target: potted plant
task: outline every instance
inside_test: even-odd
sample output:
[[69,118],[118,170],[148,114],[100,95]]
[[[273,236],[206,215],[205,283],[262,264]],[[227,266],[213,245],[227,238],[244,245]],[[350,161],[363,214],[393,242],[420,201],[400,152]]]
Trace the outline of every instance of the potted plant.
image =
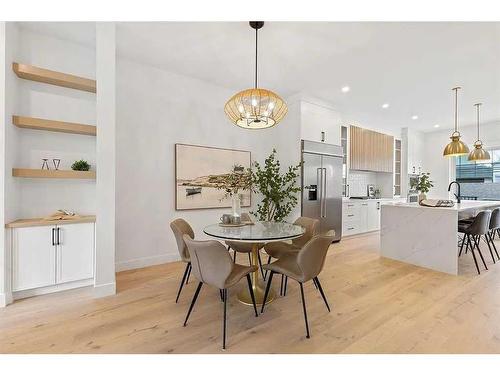
[[418,191],[419,192],[419,196],[418,201],[420,202],[425,199],[426,199],[426,195],[430,190],[430,188],[434,186],[432,181],[430,179],[430,173],[422,173],[417,176],[417,177],[415,181],[411,186],[411,188]]
[[283,222],[297,204],[298,200],[297,194],[302,190],[298,185],[297,181],[302,163],[294,166],[289,166],[286,172],[282,173],[280,169],[280,163],[276,156],[276,151],[274,148],[272,152],[265,160],[263,167],[257,162],[255,162],[251,171],[251,178],[253,191],[262,195],[262,200],[257,206],[256,212],[251,212],[256,215],[260,221],[270,221]]
[[247,190],[251,189],[251,185],[252,181],[250,169],[245,170],[244,166],[234,165],[231,172],[223,175],[214,176],[214,182],[217,189],[226,191],[223,198],[231,197],[232,201],[232,216],[241,216],[241,191]]
[[83,160],[77,160],[79,161],[75,161],[71,166],[71,169],[77,171],[89,171],[90,169],[90,165],[87,161]]

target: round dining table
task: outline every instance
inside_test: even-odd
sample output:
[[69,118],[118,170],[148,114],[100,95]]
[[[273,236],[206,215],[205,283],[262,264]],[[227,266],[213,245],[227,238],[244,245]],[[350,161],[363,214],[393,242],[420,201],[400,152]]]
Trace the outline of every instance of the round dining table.
[[[205,227],[203,231],[207,235],[220,240],[250,243],[252,244],[252,255],[251,259],[252,265],[259,266],[258,257],[259,247],[263,243],[282,241],[289,240],[302,236],[306,230],[302,226],[281,222],[271,222],[260,221],[242,226],[223,226],[220,224],[213,224]],[[251,274],[252,286],[255,298],[256,304],[262,305],[264,297],[265,287],[264,282],[259,277],[259,269]],[[248,305],[252,305],[252,300],[248,288],[244,287],[238,294],[238,300],[243,303]],[[266,303],[270,302],[275,298],[276,294],[271,288]]]

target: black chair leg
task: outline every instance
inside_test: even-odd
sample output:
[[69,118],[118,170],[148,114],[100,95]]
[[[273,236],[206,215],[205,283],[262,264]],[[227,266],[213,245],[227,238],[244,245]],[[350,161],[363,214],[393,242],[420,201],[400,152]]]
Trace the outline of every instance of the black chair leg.
[[461,241],[461,244],[459,254],[458,256],[460,257],[462,253],[465,242],[465,234]]
[[315,282],[315,283],[317,286],[324,301],[327,308],[329,312],[331,311],[327,300],[321,285],[318,277],[316,277],[313,279]]
[[233,250],[233,254],[234,252],[233,257],[233,263],[236,263],[236,260],[237,252]]
[[252,301],[254,309],[255,315],[257,318],[258,316],[258,315],[255,298],[252,286],[251,279],[249,274],[246,275],[249,291]]
[[223,325],[223,349],[226,349],[226,326],[227,318],[226,320],[227,310],[227,303],[228,291],[227,289],[223,289],[224,303]]
[[492,248],[489,241],[488,235],[487,232],[484,236],[485,242],[486,242],[492,259],[494,264],[496,263],[495,257],[494,257],[493,253]]
[[[478,265],[474,250],[471,245],[471,251],[473,258],[478,274],[480,274],[480,270]],[[466,252],[467,254],[467,250],[471,244],[471,242],[470,235],[466,235],[467,237]]]
[[186,266],[181,282],[178,291],[177,296],[175,302],[176,303],[177,303],[183,287],[186,279],[187,274],[190,268],[190,263],[187,263]]
[[499,255],[495,244],[491,234],[489,234],[490,243],[491,243],[495,252],[497,256],[497,259],[500,260],[500,256]]
[[189,268],[185,284],[187,285],[189,281],[190,273],[191,275],[191,271],[192,267],[190,262],[189,264]]
[[[263,278],[265,280],[266,280],[268,272],[268,270],[266,270],[264,275]],[[271,258],[273,257],[269,256],[268,255],[268,259],[267,264],[270,264],[271,262]]]
[[263,302],[261,308],[261,314],[263,313],[264,309],[267,299],[271,284],[274,273],[274,271],[271,271],[267,284],[264,296]]
[[218,290],[220,291],[220,294],[221,302],[224,302],[224,297],[223,290],[222,289]]
[[287,290],[287,288],[288,276],[285,276],[284,289],[283,296],[286,296]]
[[190,306],[186,317],[183,325],[186,326],[188,319],[191,313],[195,303],[197,299],[200,292],[201,288],[203,284],[204,283],[200,282],[199,283],[194,295]]
[[260,254],[260,250],[258,253],[258,260],[260,271],[264,280],[265,280],[265,278],[264,271],[262,267],[262,263]]
[[281,277],[280,290],[280,296],[284,295],[283,294],[284,277],[284,276],[282,273]]
[[474,237],[474,242],[477,249],[479,253],[481,259],[486,270],[488,270],[488,269],[483,256],[481,252],[477,238]]
[[301,293],[303,309],[304,316],[306,328],[306,338],[310,338],[310,336],[308,322],[306,307],[304,293],[303,288],[303,284],[300,282],[299,282]]

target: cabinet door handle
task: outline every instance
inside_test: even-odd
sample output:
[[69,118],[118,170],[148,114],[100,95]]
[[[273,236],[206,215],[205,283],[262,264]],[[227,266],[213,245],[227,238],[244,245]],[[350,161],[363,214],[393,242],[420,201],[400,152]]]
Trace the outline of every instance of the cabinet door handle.
[[58,226],[57,231],[57,245],[60,245],[60,229]]
[[346,206],[350,207],[354,207],[354,205],[353,204],[349,204]]
[[355,215],[353,214],[350,214],[346,216],[350,217],[353,217]]
[[368,206],[368,204],[361,204],[364,206]]
[[52,246],[55,246],[56,245],[55,240],[55,228],[52,228]]

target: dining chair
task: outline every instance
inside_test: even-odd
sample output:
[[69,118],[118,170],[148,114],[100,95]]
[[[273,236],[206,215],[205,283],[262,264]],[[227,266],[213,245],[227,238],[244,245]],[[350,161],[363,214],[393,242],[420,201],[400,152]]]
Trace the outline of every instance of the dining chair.
[[250,277],[250,273],[257,271],[257,266],[253,265],[245,266],[234,263],[224,245],[219,242],[214,240],[204,241],[196,241],[192,239],[187,235],[182,236],[189,250],[192,267],[192,272],[194,276],[199,282],[184,322],[185,327],[199,294],[203,284],[215,287],[220,290],[223,303],[223,349],[226,349],[226,318],[228,294],[228,289],[237,284],[242,278],[246,277],[248,286],[256,318],[258,314]]
[[489,239],[489,242],[493,248],[496,254],[498,259],[500,260],[500,259],[494,240],[496,232],[500,232],[500,208],[496,208],[492,210],[489,226],[489,234],[485,235],[487,242]]
[[[481,236],[486,235],[489,231],[491,212],[490,210],[483,210],[485,211],[480,211],[470,223],[464,222],[459,222],[458,227],[458,231],[464,234],[464,240],[461,245],[459,255],[460,258],[465,244],[466,254],[469,249],[472,254],[473,258],[478,274],[480,274],[480,271],[476,257],[474,248],[476,248],[486,270],[488,270],[486,263],[479,247],[479,243]],[[495,260],[490,246],[490,253],[494,262]]]
[[[285,254],[292,252],[297,252],[315,235],[319,233],[320,224],[319,220],[307,217],[300,217],[292,224],[302,226],[305,230],[303,235],[294,239],[290,242],[286,242],[282,241],[269,243],[264,246],[264,249],[269,256],[266,264],[270,264],[272,258],[278,259]],[[287,283],[288,280],[282,274],[282,278],[280,288],[280,295],[286,295]],[[264,280],[266,280],[267,274],[267,270],[263,276]]]
[[[233,255],[233,261],[236,262],[237,253],[248,253],[249,264],[252,264],[251,253],[255,244],[251,243],[246,243],[234,241],[225,241],[225,243],[228,247],[228,251],[232,249],[234,254]],[[262,268],[262,263],[260,255],[260,250],[264,247],[264,243],[258,243],[258,257],[259,267],[261,271],[263,278],[264,276],[264,272]],[[242,222],[248,222],[252,223],[253,221],[248,213],[242,213],[241,218]]]
[[191,264],[190,255],[184,240],[182,236],[186,235],[193,239],[194,237],[194,232],[190,225],[183,219],[179,218],[171,222],[170,226],[174,234],[176,240],[179,253],[182,261],[186,263],[186,267],[180,284],[176,298],[175,303],[177,303],[182,290],[184,284],[187,284],[189,280],[189,276],[191,272]]
[[324,265],[327,252],[333,240],[335,234],[332,230],[324,234],[318,234],[313,237],[297,252],[290,252],[282,256],[272,263],[264,265],[264,269],[269,270],[270,274],[268,279],[261,309],[261,313],[263,313],[273,276],[275,273],[284,275],[298,282],[300,286],[301,295],[306,331],[306,338],[310,338],[309,327],[303,285],[307,281],[313,280],[317,286],[325,304],[330,313],[330,307],[318,277],[322,270]]

